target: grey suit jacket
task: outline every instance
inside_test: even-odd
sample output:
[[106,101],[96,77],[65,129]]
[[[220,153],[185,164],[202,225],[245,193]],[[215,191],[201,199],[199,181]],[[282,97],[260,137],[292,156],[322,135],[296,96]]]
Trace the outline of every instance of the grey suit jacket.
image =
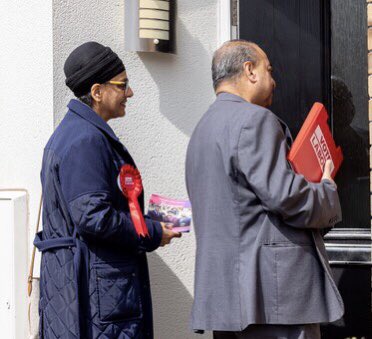
[[186,163],[186,183],[193,210],[193,217],[197,246],[195,280],[195,296],[192,313],[192,328],[196,330],[222,330],[239,331],[251,324],[303,324],[335,321],[343,316],[343,303],[331,274],[320,229],[332,226],[341,220],[341,210],[336,187],[328,180],[317,183],[309,183],[300,175],[294,173],[286,159],[288,148],[285,135],[290,135],[289,131],[284,130],[278,118],[268,109],[249,103],[234,94],[221,93],[195,128],[188,147]]

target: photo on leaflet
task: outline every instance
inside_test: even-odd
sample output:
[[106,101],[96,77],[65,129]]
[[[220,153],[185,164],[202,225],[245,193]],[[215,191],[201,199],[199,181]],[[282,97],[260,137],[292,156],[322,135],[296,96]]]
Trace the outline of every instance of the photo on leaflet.
[[187,200],[180,200],[172,199],[164,197],[154,194],[152,194],[149,201],[148,216],[152,219],[158,221],[172,224],[175,231],[182,232],[189,232],[190,230],[192,217],[191,206],[190,202]]

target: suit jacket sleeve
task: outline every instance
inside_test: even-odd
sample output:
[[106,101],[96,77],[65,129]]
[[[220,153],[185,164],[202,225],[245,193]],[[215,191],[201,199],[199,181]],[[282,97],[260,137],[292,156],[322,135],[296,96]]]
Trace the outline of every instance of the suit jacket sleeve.
[[112,182],[112,173],[114,165],[109,152],[107,144],[103,136],[92,135],[83,139],[69,150],[61,161],[59,173],[63,195],[67,203],[74,224],[77,228],[79,234],[88,239],[93,239],[112,243],[122,247],[137,250],[151,251],[159,247],[162,236],[162,229],[160,223],[145,219],[151,237],[145,239],[138,237],[129,214],[113,208],[112,192],[117,184]]
[[287,143],[281,126],[275,115],[266,109],[254,113],[250,119],[250,123],[245,125],[241,131],[238,143],[238,170],[242,172],[247,182],[261,201],[264,209],[281,216],[285,223],[291,226],[301,228],[322,228],[331,227],[341,220],[341,209],[336,186],[327,179],[319,183],[311,183],[306,181],[304,177],[293,172],[287,160]]

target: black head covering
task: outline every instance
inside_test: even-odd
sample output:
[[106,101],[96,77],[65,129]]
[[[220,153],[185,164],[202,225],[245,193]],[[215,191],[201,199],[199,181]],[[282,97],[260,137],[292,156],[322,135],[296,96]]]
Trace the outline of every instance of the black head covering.
[[64,66],[64,71],[66,78],[65,83],[74,93],[76,97],[80,97],[89,93],[91,86],[96,83],[103,83],[111,79],[125,70],[122,60],[108,47],[106,47],[96,42],[87,42],[73,50],[67,59]]

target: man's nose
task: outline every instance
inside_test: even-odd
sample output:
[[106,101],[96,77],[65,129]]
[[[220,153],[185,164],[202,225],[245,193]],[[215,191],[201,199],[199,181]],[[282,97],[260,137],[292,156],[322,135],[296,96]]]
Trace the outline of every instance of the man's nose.
[[273,84],[273,89],[277,88],[276,87],[276,81],[273,79],[272,78]]

